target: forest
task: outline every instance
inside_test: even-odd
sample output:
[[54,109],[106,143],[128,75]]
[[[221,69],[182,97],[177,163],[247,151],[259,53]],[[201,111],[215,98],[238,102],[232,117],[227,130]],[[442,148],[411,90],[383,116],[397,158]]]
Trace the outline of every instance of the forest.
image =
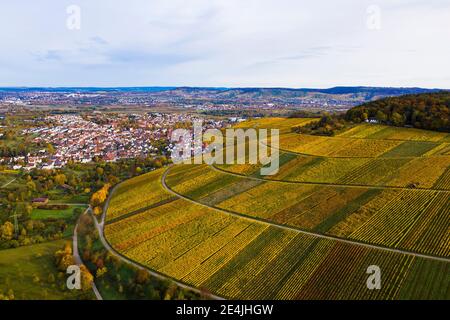
[[450,132],[450,91],[442,91],[440,92],[399,96],[386,98],[375,101],[362,104],[349,110],[345,115],[346,120],[354,122],[362,122],[371,120],[375,120],[379,123],[402,127],[406,126],[435,131]]

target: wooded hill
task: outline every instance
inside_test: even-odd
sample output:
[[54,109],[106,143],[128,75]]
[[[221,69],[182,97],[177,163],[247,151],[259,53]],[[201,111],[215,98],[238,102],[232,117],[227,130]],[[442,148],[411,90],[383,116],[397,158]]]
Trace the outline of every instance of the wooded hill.
[[381,123],[397,126],[411,126],[417,128],[440,131],[450,132],[450,91],[440,91],[442,92],[408,95],[397,97],[390,97],[371,102],[365,103],[349,110],[346,114],[346,120],[356,122],[360,122],[373,119]]

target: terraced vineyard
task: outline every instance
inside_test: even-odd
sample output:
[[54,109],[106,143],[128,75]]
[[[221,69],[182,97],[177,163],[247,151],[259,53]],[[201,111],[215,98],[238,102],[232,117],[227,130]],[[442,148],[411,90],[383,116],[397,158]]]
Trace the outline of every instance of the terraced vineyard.
[[[356,126],[334,138],[294,135],[287,128],[308,123],[306,119],[290,119],[282,126],[280,170],[276,176],[261,177],[257,166],[238,165],[234,166],[181,165],[159,170],[125,182],[114,190],[107,214],[105,236],[116,251],[146,267],[188,284],[231,299],[450,299],[450,196],[450,158],[446,153],[449,134],[417,130],[364,125]],[[367,268],[372,265],[380,266],[383,285],[380,290],[369,290],[366,285]],[[246,124],[251,127],[281,125],[281,119],[263,119]]]

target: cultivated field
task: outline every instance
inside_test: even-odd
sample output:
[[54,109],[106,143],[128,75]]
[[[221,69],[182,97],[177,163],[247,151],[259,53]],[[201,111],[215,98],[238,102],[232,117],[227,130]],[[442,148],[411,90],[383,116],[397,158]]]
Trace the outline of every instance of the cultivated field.
[[[114,191],[107,213],[106,238],[118,252],[153,270],[226,298],[261,299],[449,299],[450,245],[450,158],[447,154],[449,138],[447,134],[419,130],[366,125],[357,126],[334,137],[321,137],[292,134],[288,128],[308,122],[304,119],[266,119],[240,124],[240,127],[282,126],[280,170],[276,176],[261,177],[257,166],[233,166],[181,165],[159,170],[125,182]],[[366,269],[372,264],[382,269],[382,290],[368,290]]]

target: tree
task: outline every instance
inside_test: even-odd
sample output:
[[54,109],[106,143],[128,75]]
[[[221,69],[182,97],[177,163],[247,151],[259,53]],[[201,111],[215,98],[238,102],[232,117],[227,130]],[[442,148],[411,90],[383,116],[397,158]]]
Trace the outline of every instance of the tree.
[[101,207],[99,206],[95,206],[97,207],[94,207],[93,211],[94,215],[99,216],[101,215],[103,211]]
[[67,180],[67,177],[63,174],[58,174],[54,177],[54,181],[59,185],[60,185],[60,186],[65,184]]
[[386,122],[387,118],[386,114],[380,110],[378,110],[376,114],[376,119],[380,122]]
[[57,266],[60,271],[66,271],[68,267],[75,264],[75,262],[72,254],[72,250],[71,246],[69,242],[67,242],[62,249],[63,250],[58,250],[55,254],[55,261]]
[[92,195],[90,203],[94,207],[100,206],[106,200],[110,186],[109,184],[105,184],[103,187]]
[[32,181],[28,181],[26,184],[28,190],[32,192],[35,192],[36,190],[36,184]]
[[97,167],[96,170],[97,175],[99,176],[103,176],[104,172],[104,169],[101,167]]
[[396,126],[400,126],[404,125],[404,120],[403,116],[396,112],[395,111],[392,115],[391,119],[392,123]]
[[364,121],[368,120],[369,116],[368,117],[368,113],[364,112],[363,114],[362,112],[362,120]]
[[6,240],[10,240],[13,238],[14,230],[14,226],[11,222],[7,221],[0,227],[0,233],[1,239]]
[[150,277],[148,272],[147,271],[143,269],[138,269],[136,273],[136,277],[135,280],[137,284],[143,284],[147,283]]
[[50,154],[54,154],[55,152],[55,150],[52,144],[48,143],[46,147],[48,153]]
[[16,206],[16,213],[21,216],[26,218],[30,216],[31,214],[33,209],[31,205],[25,202],[18,202]]
[[103,268],[98,268],[96,272],[96,277],[99,278],[100,278],[106,274],[108,270],[107,267],[101,267]]
[[81,286],[83,291],[86,291],[91,289],[92,281],[93,283],[94,278],[87,268],[86,266],[82,265],[80,266],[81,276]]

